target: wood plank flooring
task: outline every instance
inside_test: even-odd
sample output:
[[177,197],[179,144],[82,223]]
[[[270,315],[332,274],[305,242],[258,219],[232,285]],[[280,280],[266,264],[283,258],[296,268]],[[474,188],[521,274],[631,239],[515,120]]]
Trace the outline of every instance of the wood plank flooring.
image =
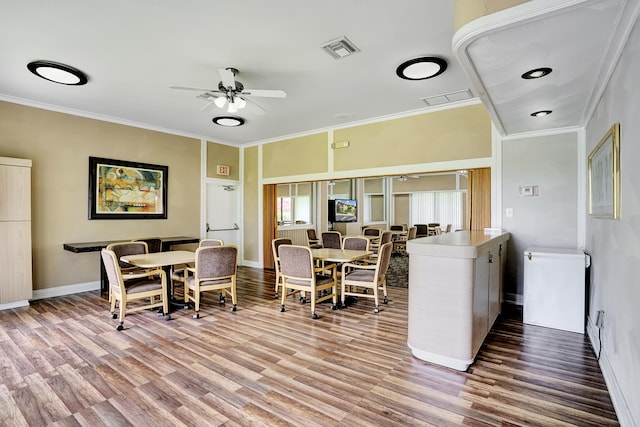
[[290,296],[284,313],[279,313],[279,301],[273,299],[273,272],[243,267],[239,268],[237,313],[218,303],[216,295],[205,296],[200,319],[192,319],[193,310],[174,310],[168,323],[149,310],[126,316],[124,332],[116,332],[117,321],[110,318],[105,297],[93,292],[36,301],[28,308],[0,311],[0,426],[218,426],[404,426],[423,425],[446,426],[596,426],[619,425],[607,389],[587,338],[578,334],[525,325],[515,316],[502,315],[468,372],[453,371],[415,359],[406,345],[407,321],[407,289],[390,287],[390,301],[375,315],[371,299],[361,299],[346,309],[333,311],[330,304],[319,304],[319,320],[311,320],[309,304],[303,305]]

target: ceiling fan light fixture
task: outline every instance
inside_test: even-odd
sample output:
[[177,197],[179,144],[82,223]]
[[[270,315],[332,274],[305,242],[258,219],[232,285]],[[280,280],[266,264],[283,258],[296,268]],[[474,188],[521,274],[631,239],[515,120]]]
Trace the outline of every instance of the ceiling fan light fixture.
[[232,97],[229,101],[228,105],[227,110],[229,113],[234,113],[238,111],[238,108],[236,104],[233,99]]
[[443,58],[435,57],[419,57],[404,62],[396,68],[396,73],[400,78],[408,80],[421,80],[435,77],[443,73],[447,68],[447,62]]
[[214,101],[215,105],[220,108],[223,108],[226,102],[227,101],[226,96],[219,96],[221,97],[217,97]]
[[239,117],[229,116],[220,116],[212,119],[213,123],[220,126],[229,127],[235,127],[242,126],[245,122],[245,120]]
[[551,73],[552,69],[547,67],[543,67],[541,68],[533,69],[528,71],[521,75],[521,78],[526,79],[535,79],[543,77]]
[[27,69],[35,75],[46,80],[65,85],[75,85],[79,86],[87,83],[88,79],[87,75],[74,67],[65,64],[44,60],[38,60],[27,63]]
[[246,107],[247,101],[240,97],[235,97],[235,103],[238,109],[242,109],[242,108]]

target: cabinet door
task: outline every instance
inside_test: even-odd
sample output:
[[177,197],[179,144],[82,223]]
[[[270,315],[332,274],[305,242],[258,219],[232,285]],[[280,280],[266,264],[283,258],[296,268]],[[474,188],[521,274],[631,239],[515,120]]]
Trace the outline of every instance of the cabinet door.
[[488,329],[490,329],[501,311],[501,264],[499,248],[494,248],[489,255],[489,296],[488,305],[489,303]]
[[0,165],[0,221],[29,221],[31,217],[31,197],[30,182],[31,168],[27,167]]
[[473,296],[473,354],[476,354],[483,342],[488,332],[489,322],[489,305],[488,301],[489,291],[489,277],[490,273],[489,254],[485,253],[477,258],[475,261]]
[[0,257],[0,303],[7,303],[16,301],[27,300],[32,297],[32,274],[31,251],[31,222],[27,221],[23,222],[0,222],[0,242],[3,248],[3,256]]

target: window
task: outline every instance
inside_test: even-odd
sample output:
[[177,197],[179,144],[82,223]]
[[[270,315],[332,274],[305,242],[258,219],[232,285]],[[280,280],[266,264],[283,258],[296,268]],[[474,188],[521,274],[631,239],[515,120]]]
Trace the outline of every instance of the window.
[[295,184],[284,184],[278,185],[277,210],[277,220],[279,225],[312,224],[312,202],[313,190],[312,183],[297,183]]
[[364,184],[363,217],[363,223],[384,222],[386,219],[386,178],[370,178],[363,180]]
[[467,190],[459,190],[457,191],[437,191],[419,192],[411,193],[410,198],[410,224],[416,224],[439,223],[443,228],[448,224],[452,224],[452,230],[460,229],[464,229],[466,210],[466,202]]

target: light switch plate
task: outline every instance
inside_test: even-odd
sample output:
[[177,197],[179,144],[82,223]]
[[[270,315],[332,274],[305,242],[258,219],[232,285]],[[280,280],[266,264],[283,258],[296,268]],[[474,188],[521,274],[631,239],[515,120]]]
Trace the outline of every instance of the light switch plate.
[[508,219],[509,218],[513,217],[513,208],[506,208],[505,211],[505,215]]

